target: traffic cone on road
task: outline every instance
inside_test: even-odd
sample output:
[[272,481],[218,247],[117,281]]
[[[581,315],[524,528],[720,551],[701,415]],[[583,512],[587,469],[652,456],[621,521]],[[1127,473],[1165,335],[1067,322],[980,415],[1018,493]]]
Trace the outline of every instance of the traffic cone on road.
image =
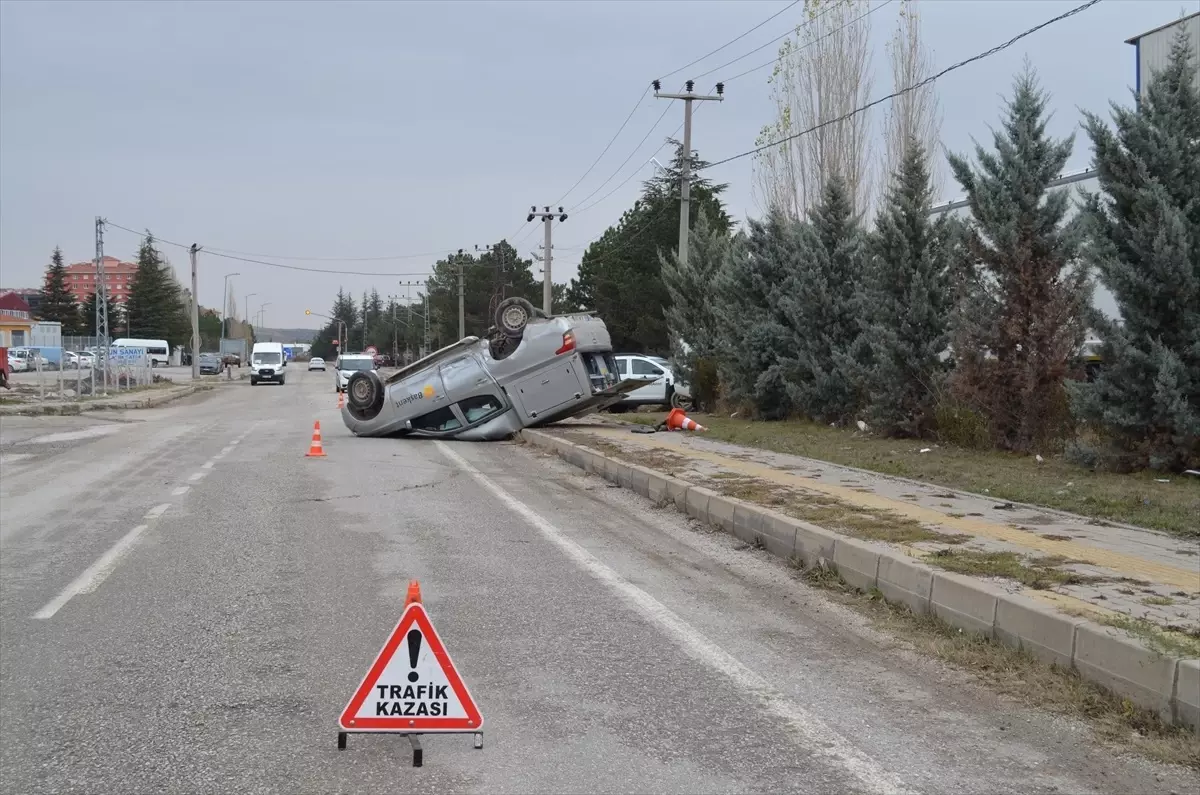
[[325,457],[326,455],[323,449],[319,421],[314,421],[313,433],[309,451],[307,452],[306,457]]
[[338,402],[337,407],[339,410],[343,408],[345,404],[344,401],[344,393],[340,389],[338,392]]
[[665,424],[668,430],[704,431],[708,430],[688,417],[682,409],[674,408],[669,413],[666,419]]
[[410,580],[406,597],[405,608],[414,603],[421,603],[422,599],[418,580]]

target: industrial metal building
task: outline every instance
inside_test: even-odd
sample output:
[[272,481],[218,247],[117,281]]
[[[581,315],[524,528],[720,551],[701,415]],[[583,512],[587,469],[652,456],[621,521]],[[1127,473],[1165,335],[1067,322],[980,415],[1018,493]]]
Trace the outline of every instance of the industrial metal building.
[[1181,26],[1187,33],[1193,57],[1193,63],[1200,71],[1200,11],[1163,25],[1125,41],[1135,47],[1135,89],[1139,95],[1154,73],[1162,69],[1166,64],[1176,35]]

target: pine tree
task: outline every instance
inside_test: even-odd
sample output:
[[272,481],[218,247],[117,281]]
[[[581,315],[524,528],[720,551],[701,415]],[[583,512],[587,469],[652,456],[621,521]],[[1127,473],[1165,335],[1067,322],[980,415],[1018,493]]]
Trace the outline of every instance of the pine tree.
[[673,251],[667,256],[660,254],[662,278],[671,301],[665,309],[666,324],[671,340],[671,355],[679,377],[691,386],[692,396],[701,410],[714,410],[718,391],[716,367],[716,322],[714,314],[713,282],[729,255],[731,242],[727,232],[711,227],[707,212],[700,209],[696,227],[690,234],[688,259],[686,265],[680,263],[677,252]]
[[1116,300],[1123,324],[1095,312],[1091,324],[1102,340],[1102,367],[1094,383],[1071,385],[1075,415],[1101,430],[1127,465],[1176,470],[1200,466],[1200,88],[1184,31],[1178,33],[1166,68],[1152,78],[1134,110],[1113,105],[1114,133],[1096,114],[1086,114],[1085,126],[1093,144],[1095,166],[1104,195],[1088,195],[1083,212],[1090,239],[1084,255]]
[[910,138],[876,220],[870,242],[871,256],[868,267],[867,302],[863,338],[872,351],[871,364],[866,370],[870,425],[884,435],[923,437],[932,430],[938,397],[942,391],[946,370],[941,358],[949,343],[949,322],[953,299],[949,268],[951,246],[950,225],[945,216],[931,222],[929,212],[933,197],[926,152],[919,141]]
[[725,397],[736,404],[745,406],[762,419],[783,419],[792,413],[793,405],[787,388],[782,361],[790,352],[796,336],[778,310],[779,285],[784,282],[799,255],[798,224],[775,209],[765,221],[749,220],[749,235],[739,233],[731,240],[729,253],[715,279],[711,295],[714,302],[715,341],[720,379]]
[[840,423],[852,418],[864,401],[857,378],[870,352],[862,343],[860,319],[866,307],[862,293],[867,250],[866,237],[858,221],[844,180],[835,176],[828,180],[820,202],[809,210],[809,223],[798,223],[799,251],[793,257],[787,277],[778,288],[778,302],[786,325],[794,331],[793,342],[783,360],[789,395],[797,410],[816,421]]
[[1029,451],[1063,437],[1068,417],[1064,380],[1076,359],[1085,334],[1085,314],[1092,301],[1087,270],[1078,262],[1079,224],[1065,221],[1071,196],[1065,191],[1049,192],[1049,183],[1061,173],[1072,151],[1073,136],[1056,142],[1046,135],[1046,95],[1038,87],[1033,69],[1027,65],[1016,81],[1001,129],[993,133],[994,153],[975,146],[979,168],[974,170],[963,156],[951,155],[948,160],[955,177],[966,192],[971,213],[966,230],[966,244],[956,272],[959,301],[954,314],[952,344],[956,364],[951,383],[958,397],[987,417],[995,443],[1006,449]]
[[[585,251],[579,267],[579,275],[568,292],[569,303],[595,310],[604,318],[616,349],[634,352],[668,353],[672,347],[663,310],[671,301],[660,271],[660,253],[665,254],[677,248],[680,213],[680,177],[683,155],[682,145],[672,140],[676,155],[663,173],[644,182],[642,195],[632,208]],[[694,174],[690,190],[690,224],[694,229],[701,207],[707,212],[710,226],[727,234],[732,223],[722,203],[721,195],[727,187]],[[699,173],[706,164],[693,153],[692,166]]]
[[80,331],[80,320],[79,309],[67,285],[67,271],[60,248],[56,247],[52,254],[51,262],[47,268],[38,315],[41,321],[56,321],[62,324],[62,335],[78,335]]
[[189,308],[184,305],[180,286],[175,279],[172,269],[155,245],[155,239],[148,233],[139,247],[136,270],[125,309],[128,316],[128,335],[135,338],[166,339],[171,346],[189,344],[191,334]]

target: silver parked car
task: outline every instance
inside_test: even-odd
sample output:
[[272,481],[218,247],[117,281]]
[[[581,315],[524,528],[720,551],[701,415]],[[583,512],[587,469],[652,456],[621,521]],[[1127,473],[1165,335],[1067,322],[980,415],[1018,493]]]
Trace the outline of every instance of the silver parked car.
[[602,320],[588,312],[546,316],[522,298],[503,300],[496,312],[496,325],[485,339],[469,336],[403,368],[384,380],[374,371],[357,371],[349,377],[343,419],[350,430],[360,436],[410,435],[482,441],[506,439],[516,431],[594,412],[620,401],[625,393],[644,384],[637,380],[620,381],[608,330]]

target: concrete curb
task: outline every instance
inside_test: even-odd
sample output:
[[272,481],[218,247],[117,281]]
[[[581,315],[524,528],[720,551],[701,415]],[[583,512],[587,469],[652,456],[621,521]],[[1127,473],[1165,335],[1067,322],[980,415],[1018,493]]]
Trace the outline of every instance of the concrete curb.
[[207,391],[215,387],[208,385],[189,385],[181,387],[172,388],[155,393],[141,393],[129,398],[116,397],[84,402],[62,401],[0,405],[0,416],[76,415],[83,413],[97,411],[153,408],[196,393],[198,391]]
[[773,555],[811,565],[820,560],[833,564],[846,583],[865,591],[877,588],[888,601],[903,605],[916,613],[932,613],[952,626],[985,636],[1008,647],[1023,649],[1042,661],[1075,669],[1081,676],[1142,707],[1155,711],[1164,722],[1200,731],[1200,660],[1175,658],[1152,649],[1120,631],[1083,619],[1067,616],[1024,597],[1008,593],[985,582],[937,569],[884,546],[854,539],[741,500],[730,498],[655,471],[612,458],[582,445],[540,431],[524,429],[518,436],[533,446],[551,450],[570,463],[638,493],[661,505],[670,504],[694,519],[722,528],[746,543],[762,546]]

